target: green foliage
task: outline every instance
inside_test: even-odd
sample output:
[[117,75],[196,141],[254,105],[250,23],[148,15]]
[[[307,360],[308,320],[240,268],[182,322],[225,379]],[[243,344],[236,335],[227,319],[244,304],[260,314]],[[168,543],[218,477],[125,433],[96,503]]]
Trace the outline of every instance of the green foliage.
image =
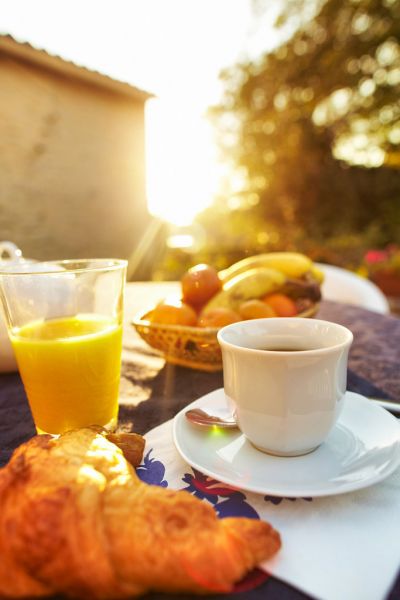
[[[222,104],[209,111],[219,135],[222,155],[231,167],[231,173],[216,204],[199,218],[209,235],[211,255],[225,250],[229,256],[281,248],[302,250],[328,262],[356,262],[369,246],[382,246],[400,239],[400,105],[398,93],[400,81],[400,0],[327,0],[313,5],[316,14],[301,26],[288,41],[256,62],[246,62],[233,66],[222,74],[225,92]],[[279,26],[285,26],[310,6],[307,0],[291,0],[279,18]]]

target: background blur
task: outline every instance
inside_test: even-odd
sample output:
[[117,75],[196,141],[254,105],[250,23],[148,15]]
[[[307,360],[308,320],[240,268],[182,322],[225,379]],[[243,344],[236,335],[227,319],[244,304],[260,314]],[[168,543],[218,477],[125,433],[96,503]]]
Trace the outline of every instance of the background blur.
[[221,269],[243,256],[273,250],[299,250],[319,261],[343,266],[373,277],[378,269],[400,274],[400,0],[173,0],[53,1],[3,0],[0,16],[0,148],[0,239],[12,239],[32,258],[61,258],[90,255],[112,255],[130,258],[130,278],[176,279],[192,264],[206,261]]

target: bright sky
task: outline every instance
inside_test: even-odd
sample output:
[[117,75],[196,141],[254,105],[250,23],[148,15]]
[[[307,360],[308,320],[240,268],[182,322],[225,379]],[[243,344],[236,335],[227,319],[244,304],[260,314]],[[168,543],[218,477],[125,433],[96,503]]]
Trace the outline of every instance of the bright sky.
[[253,56],[277,43],[268,22],[262,27],[253,21],[250,0],[0,0],[0,33],[9,33],[19,41],[28,41],[33,45],[89,68],[96,70],[156,94],[158,99],[148,103],[146,127],[147,131],[147,191],[149,206],[152,213],[176,223],[189,223],[195,214],[210,202],[218,184],[218,170],[211,132],[203,116],[205,108],[218,100],[220,93],[218,74],[221,68],[232,64],[245,54]]

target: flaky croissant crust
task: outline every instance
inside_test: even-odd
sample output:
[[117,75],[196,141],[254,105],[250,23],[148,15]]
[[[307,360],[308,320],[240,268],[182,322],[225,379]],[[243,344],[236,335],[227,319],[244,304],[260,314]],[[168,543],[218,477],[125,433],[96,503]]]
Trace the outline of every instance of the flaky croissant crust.
[[77,598],[112,599],[133,597],[150,590],[200,592],[226,592],[258,563],[274,554],[280,547],[279,535],[268,523],[242,518],[218,520],[212,507],[183,491],[175,491],[145,484],[141,482],[119,448],[98,431],[89,428],[69,432],[56,439],[46,435],[34,437],[16,450],[7,466],[0,470],[0,598],[34,598],[58,593]]

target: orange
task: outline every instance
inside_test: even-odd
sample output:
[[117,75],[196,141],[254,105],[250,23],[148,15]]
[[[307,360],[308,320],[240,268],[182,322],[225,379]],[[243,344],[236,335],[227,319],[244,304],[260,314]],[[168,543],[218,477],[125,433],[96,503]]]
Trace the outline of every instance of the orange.
[[288,296],[284,294],[280,293],[273,293],[265,296],[262,300],[275,311],[276,315],[280,317],[291,317],[297,315],[298,311],[295,302]]
[[220,307],[211,309],[200,316],[198,324],[201,327],[221,327],[241,320],[240,315],[234,311],[227,308]]
[[239,313],[243,320],[262,318],[276,317],[277,316],[275,312],[269,305],[262,301],[257,299],[252,299],[242,303],[239,308]]
[[187,304],[179,300],[175,300],[177,301],[161,303],[154,308],[150,317],[151,322],[161,324],[191,326],[195,326],[197,323],[197,315],[193,308]]

